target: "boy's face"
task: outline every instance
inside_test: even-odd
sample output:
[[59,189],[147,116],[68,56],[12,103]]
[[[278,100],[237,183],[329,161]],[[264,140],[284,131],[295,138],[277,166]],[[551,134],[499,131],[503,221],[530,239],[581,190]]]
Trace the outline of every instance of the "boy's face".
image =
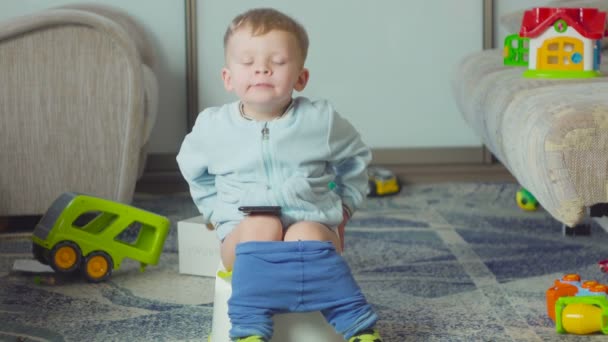
[[302,91],[308,80],[308,71],[303,66],[303,58],[297,44],[296,39],[291,33],[285,31],[273,30],[263,35],[252,36],[250,28],[246,27],[236,31],[229,40],[226,47],[226,66],[222,71],[222,76],[226,90],[234,91],[249,111],[277,115],[276,111],[282,110],[291,100],[293,90]]

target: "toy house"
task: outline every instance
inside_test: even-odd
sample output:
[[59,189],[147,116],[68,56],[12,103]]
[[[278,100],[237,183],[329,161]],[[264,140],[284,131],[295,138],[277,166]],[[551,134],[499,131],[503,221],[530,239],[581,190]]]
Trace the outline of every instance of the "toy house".
[[523,75],[529,77],[562,78],[585,78],[599,76],[600,52],[600,41],[604,37],[606,26],[606,13],[592,8],[543,8],[530,9],[524,13],[519,34],[509,35],[505,40],[504,61],[505,65],[519,65],[528,66],[528,70]]

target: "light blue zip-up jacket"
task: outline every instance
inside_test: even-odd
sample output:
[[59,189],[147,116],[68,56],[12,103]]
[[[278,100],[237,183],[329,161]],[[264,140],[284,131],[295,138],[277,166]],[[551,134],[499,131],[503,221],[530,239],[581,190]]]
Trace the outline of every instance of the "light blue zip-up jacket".
[[[343,219],[342,204],[346,205],[352,213],[361,205],[367,194],[368,184],[367,166],[371,159],[371,153],[351,124],[339,115],[327,101],[312,101],[303,97],[294,98],[291,108],[281,117],[267,122],[250,120],[240,115],[239,102],[206,109],[198,117],[191,133],[186,136],[176,159],[183,176],[189,185],[193,200],[206,221],[216,225],[231,221],[241,221],[244,215],[238,211],[238,206],[282,206],[282,217],[293,222],[305,220],[318,222],[333,226],[338,225]],[[332,191],[328,186],[332,180],[336,186]],[[228,232],[222,232],[218,238],[223,239]]]

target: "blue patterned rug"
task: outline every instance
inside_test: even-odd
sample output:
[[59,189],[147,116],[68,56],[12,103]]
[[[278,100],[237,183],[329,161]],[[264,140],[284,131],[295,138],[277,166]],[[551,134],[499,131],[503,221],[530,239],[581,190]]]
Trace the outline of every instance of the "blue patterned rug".
[[[347,230],[345,254],[364,292],[382,319],[378,326],[386,341],[483,341],[604,340],[604,336],[580,337],[556,334],[553,323],[546,315],[545,290],[565,273],[577,272],[584,278],[608,282],[597,266],[597,261],[608,257],[608,235],[597,226],[592,226],[592,237],[562,237],[560,224],[541,210],[533,213],[520,211],[514,201],[517,185],[505,183],[449,183],[443,184],[407,186],[398,197],[370,199],[366,209],[356,214]],[[127,262],[104,284],[87,284],[79,278],[65,280],[55,285],[37,285],[32,274],[10,272],[15,259],[31,258],[29,239],[22,234],[0,235],[0,341],[205,341],[210,330],[213,300],[213,279],[178,274],[176,222],[198,215],[188,194],[184,193],[171,195],[137,195],[134,205],[168,216],[172,222],[172,229],[159,264],[140,273],[136,262]]]

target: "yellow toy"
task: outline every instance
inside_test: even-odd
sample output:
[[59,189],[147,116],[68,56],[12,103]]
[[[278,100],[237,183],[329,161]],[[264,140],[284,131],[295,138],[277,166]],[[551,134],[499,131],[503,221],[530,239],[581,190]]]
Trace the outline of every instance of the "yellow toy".
[[579,274],[569,274],[564,276],[561,280],[555,280],[554,285],[547,290],[546,295],[547,309],[549,317],[556,323],[556,332],[582,335],[598,333],[608,334],[608,286],[601,284],[593,280],[581,281]]
[[377,168],[371,168],[368,170],[369,178],[369,192],[368,196],[373,197],[378,197],[391,195],[398,194],[401,189],[401,185],[399,179],[390,171],[386,169],[375,167]]

